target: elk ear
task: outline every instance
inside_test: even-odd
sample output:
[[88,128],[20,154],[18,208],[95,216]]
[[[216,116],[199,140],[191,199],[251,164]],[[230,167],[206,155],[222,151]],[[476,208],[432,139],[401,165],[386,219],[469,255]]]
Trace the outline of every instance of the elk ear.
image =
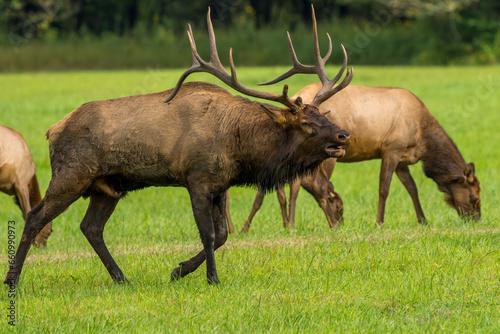
[[332,183],[333,182],[328,182],[328,186],[327,187],[329,191],[334,192],[334,187]]
[[464,176],[467,182],[471,184],[474,182],[475,170],[475,166],[473,162],[472,162],[468,164],[467,165],[464,171]]
[[276,108],[269,108],[266,106],[262,104],[260,104],[260,105],[271,119],[279,124],[284,124],[287,120],[282,109]]
[[327,185],[328,191],[328,197],[331,199],[335,198],[336,196],[332,182],[328,182],[328,187]]

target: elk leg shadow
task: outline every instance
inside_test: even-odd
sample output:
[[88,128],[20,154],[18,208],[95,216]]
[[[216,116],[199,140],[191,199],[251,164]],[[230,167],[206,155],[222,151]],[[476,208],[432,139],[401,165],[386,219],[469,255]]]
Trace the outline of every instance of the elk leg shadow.
[[103,239],[103,233],[105,225],[115,208],[120,198],[115,198],[103,193],[93,193],[90,197],[90,203],[86,213],[80,225],[81,230],[99,257],[111,276],[113,280],[119,283],[128,283],[128,281],[112,257]]
[[215,197],[213,200],[210,200],[210,195],[201,194],[194,192],[190,192],[194,216],[197,224],[204,249],[187,261],[181,262],[179,267],[175,268],[171,274],[171,281],[185,276],[194,271],[207,259],[207,279],[209,283],[220,283],[217,274],[215,262],[214,252],[227,241],[228,232],[226,222],[225,210],[227,198],[226,192],[223,192]]

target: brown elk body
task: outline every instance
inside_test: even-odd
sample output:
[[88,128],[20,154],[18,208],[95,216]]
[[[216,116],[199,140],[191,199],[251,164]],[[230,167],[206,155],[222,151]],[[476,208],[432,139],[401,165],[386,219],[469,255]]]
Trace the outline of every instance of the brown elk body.
[[[191,29],[189,33],[193,55],[193,67],[186,71],[174,89],[162,92],[87,103],[72,112],[48,130],[52,178],[44,199],[29,213],[23,236],[15,257],[15,265],[7,272],[6,284],[17,284],[32,238],[48,222],[63,212],[69,205],[82,196],[90,197],[89,207],[80,227],[113,279],[118,282],[126,282],[125,277],[107,249],[103,239],[104,226],[121,198],[129,191],[151,186],[179,186],[187,188],[204,249],[172,271],[172,279],[182,277],[195,270],[206,260],[208,283],[218,283],[214,253],[227,240],[226,211],[227,189],[234,185],[257,185],[264,189],[271,189],[311,170],[315,170],[324,159],[342,156],[350,136],[318,112],[318,105],[347,85],[353,76],[350,70],[339,86],[315,97],[312,105],[303,105],[299,99],[293,101],[288,98],[286,87],[281,96],[249,89],[238,83],[231,58],[231,76],[226,73],[218,58],[212,26],[208,15],[211,55],[209,63],[204,62],[197,54]],[[228,91],[213,84],[198,82],[182,83],[188,74],[206,70],[246,95],[262,97],[285,104],[287,108],[278,108],[231,95]],[[324,63],[317,67],[318,74],[324,74]],[[341,73],[346,68],[346,53]]]
[[[417,188],[407,166],[422,161],[424,173],[436,182],[440,191],[444,193],[446,203],[453,207],[461,217],[467,217],[477,220],[481,218],[480,184],[475,174],[474,163],[467,163],[452,140],[418,97],[405,89],[381,87],[366,87],[351,85],[320,105],[320,112],[332,111],[326,115],[331,121],[350,132],[352,141],[344,157],[337,159],[338,162],[357,162],[374,159],[382,159],[379,183],[379,203],[377,221],[383,224],[386,200],[388,196],[391,179],[394,171],[411,196],[415,208],[418,221],[424,223],[425,217],[418,196]],[[310,183],[326,183],[323,173],[327,175],[329,180],[334,167],[334,159],[329,159],[323,163],[319,170],[306,177]],[[322,86],[318,84],[311,84],[297,93],[307,103]],[[290,187],[290,220],[293,225],[295,202],[299,188],[296,183]],[[256,197],[263,196],[260,190]]]
[[[41,196],[38,183],[35,172],[35,165],[27,144],[20,133],[8,127],[0,125],[0,191],[12,196],[15,196],[16,202],[19,206],[23,214],[25,220],[29,211],[41,201]],[[46,246],[46,241],[52,230],[52,225],[50,221],[36,237],[34,240],[35,246]]]

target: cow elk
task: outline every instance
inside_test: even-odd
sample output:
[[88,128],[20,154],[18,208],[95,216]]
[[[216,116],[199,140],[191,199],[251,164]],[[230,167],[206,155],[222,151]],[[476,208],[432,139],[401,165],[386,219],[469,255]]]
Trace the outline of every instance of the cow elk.
[[[435,181],[440,191],[444,193],[446,203],[453,207],[462,218],[477,220],[481,218],[480,184],[476,176],[474,163],[466,163],[457,147],[420,99],[406,89],[383,87],[366,87],[351,85],[334,97],[324,102],[320,107],[320,112],[331,111],[327,116],[332,122],[348,130],[351,135],[351,144],[346,150],[345,156],[337,159],[337,162],[357,162],[374,159],[382,159],[379,183],[379,202],[377,220],[380,225],[384,223],[385,204],[388,196],[391,179],[394,171],[408,192],[415,207],[418,222],[425,223],[425,217],[419,199],[416,185],[410,173],[408,166],[422,161],[425,175]],[[329,180],[335,165],[335,159],[329,159],[322,164],[319,170],[308,177],[312,183],[325,183]],[[318,83],[307,86],[297,93],[306,103],[321,89]],[[291,185],[290,198],[289,220],[293,221],[296,200],[299,187]],[[257,193],[257,199],[262,193]]]
[[[28,212],[42,200],[37,179],[35,173],[35,165],[27,144],[20,133],[8,127],[0,125],[0,191],[12,196],[15,196],[15,200],[22,212],[24,220],[26,219]],[[46,241],[52,231],[52,224],[50,221],[33,240],[35,246],[46,247]]]
[[[339,85],[334,87],[346,68],[347,56],[344,50],[344,63],[334,80],[327,79],[324,64],[327,58],[320,57],[316,28],[314,34],[316,65],[303,67],[300,73],[316,73],[325,85],[309,105],[303,104],[300,98],[292,99],[288,97],[286,84],[281,95],[269,93],[245,87],[237,79],[231,51],[230,56],[231,75],[226,71],[219,61],[209,10],[207,17],[210,45],[210,61],[206,62],[198,55],[190,26],[188,32],[193,58],[193,66],[182,75],[174,89],[155,93],[87,103],[73,111],[48,130],[52,178],[44,199],[29,213],[21,242],[15,257],[15,265],[7,272],[6,284],[17,284],[32,239],[48,222],[56,217],[80,197],[90,197],[89,207],[80,225],[82,231],[115,282],[127,282],[126,278],[110,254],[103,239],[104,227],[120,199],[129,191],[152,186],[179,186],[187,188],[190,196],[193,213],[204,249],[172,271],[171,278],[176,279],[193,272],[206,260],[208,283],[218,283],[214,253],[227,239],[226,212],[226,190],[233,185],[257,185],[264,189],[271,189],[315,169],[327,158],[343,156],[350,134],[330,122],[318,109],[321,103],[348,85],[352,78],[352,70],[348,69],[345,77]],[[285,109],[231,95],[228,91],[215,85],[203,82],[182,83],[187,76],[195,72],[209,72],[242,94],[281,103]]]
[[[331,228],[336,227],[343,219],[343,202],[339,194],[334,191],[334,185],[329,181],[335,165],[335,159],[331,158],[324,161],[317,170],[302,177],[296,179],[290,182],[290,194],[288,211],[285,191],[283,186],[276,187],[276,191],[281,210],[283,225],[285,228],[290,227],[294,228],[295,224],[295,207],[298,194],[301,186],[307,190],[315,199],[324,213],[327,221]],[[250,214],[240,232],[247,232],[255,215],[260,208],[266,193],[265,191],[259,188],[255,197]]]

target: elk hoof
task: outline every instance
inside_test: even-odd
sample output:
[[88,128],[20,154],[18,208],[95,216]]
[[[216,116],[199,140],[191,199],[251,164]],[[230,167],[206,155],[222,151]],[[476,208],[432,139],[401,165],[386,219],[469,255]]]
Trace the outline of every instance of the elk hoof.
[[130,284],[130,283],[124,276],[122,279],[118,280],[115,279],[114,281],[118,284]]
[[112,278],[114,282],[121,284],[126,284],[130,283],[125,277],[121,270],[119,268],[118,271],[110,272]]
[[8,273],[6,278],[3,283],[9,286],[10,286],[11,289],[14,289],[17,285],[19,277],[17,274],[12,274]]
[[180,267],[178,267],[174,269],[171,274],[171,281],[175,281],[179,279],[180,277]]
[[39,240],[35,239],[33,242],[33,245],[38,248],[46,248],[47,244],[46,240],[42,238],[41,240],[37,239]]
[[213,284],[217,285],[220,284],[220,279],[219,281],[218,277],[214,277],[216,278],[207,278],[208,284],[213,285]]

